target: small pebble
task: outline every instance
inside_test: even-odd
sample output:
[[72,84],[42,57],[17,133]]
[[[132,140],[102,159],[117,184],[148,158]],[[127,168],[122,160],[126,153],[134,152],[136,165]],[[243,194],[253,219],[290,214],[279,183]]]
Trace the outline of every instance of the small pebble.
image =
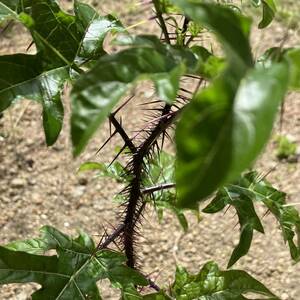
[[16,178],[12,180],[11,183],[11,187],[14,188],[23,188],[27,183],[25,179],[20,178]]

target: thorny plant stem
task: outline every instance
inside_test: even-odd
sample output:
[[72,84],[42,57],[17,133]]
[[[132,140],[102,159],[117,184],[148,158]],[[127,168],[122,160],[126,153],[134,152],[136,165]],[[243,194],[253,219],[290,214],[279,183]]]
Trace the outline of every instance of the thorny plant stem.
[[[116,228],[112,234],[108,235],[104,241],[99,245],[98,249],[104,249],[106,248],[120,236],[124,230],[125,226],[123,223]],[[158,191],[160,191],[173,188],[175,187],[175,183],[165,183],[167,184],[163,184],[146,188],[142,189],[141,192],[143,194],[149,194]],[[137,222],[138,218],[141,214],[145,206],[146,202],[144,202],[140,209],[140,210],[136,219]]]
[[132,165],[133,165],[132,173],[134,177],[133,178],[130,184],[130,190],[129,195],[128,204],[126,208],[124,223],[124,230],[123,234],[124,234],[123,240],[124,244],[125,254],[127,258],[127,265],[132,268],[136,267],[135,266],[134,241],[135,227],[135,223],[134,221],[137,209],[141,194],[141,184],[143,165],[143,157],[139,150],[133,157]]
[[158,191],[160,191],[173,188],[176,186],[175,183],[164,183],[166,184],[161,184],[159,185],[146,188],[145,187],[142,191],[143,194],[148,194]]
[[124,222],[117,227],[114,232],[110,235],[99,245],[98,249],[102,249],[106,248],[119,237],[123,234],[123,243],[128,266],[133,268],[135,267],[134,244],[135,226],[145,206],[145,203],[142,199],[143,195],[153,192],[174,187],[173,183],[156,186],[143,189],[141,182],[142,178],[144,160],[157,140],[161,135],[164,132],[171,126],[178,116],[181,110],[179,110],[173,114],[169,114],[171,110],[171,105],[166,104],[162,110],[161,117],[151,131],[146,139],[144,140],[138,148],[133,144],[131,139],[130,139],[120,123],[116,119],[112,113],[109,118],[116,130],[120,135],[128,147],[132,149],[133,158],[132,163],[132,172],[133,178],[131,181],[129,188],[129,197],[127,206],[125,212]]
[[114,232],[107,237],[98,247],[99,250],[107,248],[110,244],[118,238],[124,230],[124,224],[120,224],[114,231]]
[[109,119],[109,120],[113,125],[115,128],[115,129],[120,135],[124,141],[126,145],[130,150],[132,153],[136,153],[137,150],[131,139],[130,139],[122,126],[117,120],[115,117],[115,114],[110,114]]
[[168,30],[166,26],[165,21],[162,15],[160,8],[160,4],[158,0],[154,0],[151,2],[153,2],[159,22],[160,26],[165,37],[165,41],[169,44],[171,43],[169,36]]
[[[124,244],[125,252],[127,259],[127,266],[134,268],[135,266],[134,240],[135,230],[135,217],[139,207],[139,203],[142,197],[142,178],[144,159],[148,154],[154,144],[160,136],[174,121],[176,115],[172,115],[168,118],[159,120],[150,133],[146,139],[138,148],[137,152],[133,155],[132,166],[132,172],[133,178],[130,184],[128,204],[125,213],[125,217],[124,222],[125,226],[124,231]],[[169,113],[171,109],[170,105],[166,104],[162,111],[162,116]]]
[[[127,265],[132,268],[135,268],[136,259],[134,246],[135,242],[136,224],[141,216],[146,205],[146,201],[143,199],[143,195],[152,193],[157,191],[175,187],[175,183],[168,183],[146,188],[143,187],[142,180],[145,172],[144,167],[145,160],[150,154],[158,139],[174,122],[182,109],[170,114],[172,105],[166,104],[161,111],[161,117],[157,119],[156,124],[150,129],[146,138],[139,146],[135,145],[122,126],[122,123],[115,118],[115,113],[112,113],[109,117],[110,123],[115,127],[115,131],[120,135],[127,147],[131,150],[132,158],[130,165],[131,180],[127,188],[128,192],[128,201],[126,205],[124,218],[122,222],[114,231],[111,235],[107,236],[105,240],[98,245],[97,249],[103,249],[108,247],[110,243],[111,243],[122,236],[122,242],[124,247],[124,251],[127,258]],[[159,23],[165,39],[166,43],[170,44],[171,41],[166,24],[161,11],[160,2],[157,0],[152,0],[153,5],[154,5]],[[159,287],[155,285],[156,284],[149,279],[149,285],[153,288],[159,291]],[[183,31],[186,32],[188,24],[188,19],[185,19]]]

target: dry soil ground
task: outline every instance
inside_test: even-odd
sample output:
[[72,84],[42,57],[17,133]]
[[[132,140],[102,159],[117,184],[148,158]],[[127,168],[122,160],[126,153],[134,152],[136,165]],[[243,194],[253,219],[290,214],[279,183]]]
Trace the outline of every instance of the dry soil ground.
[[[105,126],[98,133],[85,152],[79,159],[72,160],[71,151],[67,118],[63,132],[56,145],[50,148],[46,148],[41,127],[41,117],[39,106],[25,100],[7,112],[0,122],[0,245],[13,240],[38,235],[38,228],[45,224],[50,224],[68,233],[75,233],[77,228],[81,228],[98,238],[103,231],[102,224],[117,224],[115,212],[119,206],[111,200],[118,187],[107,179],[95,179],[90,175],[76,175],[76,170],[81,163],[87,160],[107,162],[112,158],[115,145],[120,145],[120,141],[116,140],[98,156],[93,155],[99,146],[106,139]],[[160,225],[153,210],[148,210],[145,216],[139,245],[140,253],[139,261],[143,271],[152,275],[158,283],[166,285],[171,282],[176,262],[187,267],[192,273],[197,271],[206,260],[215,260],[224,267],[227,259],[238,239],[238,231],[235,227],[237,220],[232,211],[224,215],[205,216],[199,224],[193,215],[189,215],[190,231],[184,235],[176,220],[169,214]],[[236,265],[246,270],[260,279],[284,300],[300,300],[300,265],[295,265],[291,262],[287,248],[283,242],[278,226],[272,216],[268,215],[264,218],[266,235],[256,234],[250,253]],[[299,162],[279,162],[274,155],[274,138],[257,163],[259,170],[265,173],[272,169],[268,179],[289,194],[289,201],[299,204],[300,182]],[[282,40],[286,37],[286,44],[299,44],[300,40],[297,30],[288,30],[284,24],[275,23],[264,33],[255,30],[253,34],[256,56],[271,45],[280,45]],[[282,133],[287,134],[300,144],[300,94],[290,94],[286,101]],[[25,52],[30,40],[27,34],[16,26],[1,36],[0,47],[0,54],[20,52]],[[145,13],[140,7],[136,13],[131,1],[102,1],[101,5],[94,1],[101,10],[107,12],[112,8],[124,17],[126,26],[144,18]],[[0,300],[21,300],[30,299],[29,295],[33,285],[12,285],[0,287]],[[141,119],[141,110],[129,105],[123,114],[129,129],[134,129]],[[107,287],[103,289],[103,299],[117,299],[116,294]],[[68,8],[71,1],[60,1]],[[279,132],[279,128],[275,128],[273,137]],[[155,27],[149,29],[148,24],[145,29],[157,31]],[[18,37],[14,36],[13,32],[18,32]],[[147,95],[143,88],[141,94]],[[69,100],[66,98],[66,108]]]

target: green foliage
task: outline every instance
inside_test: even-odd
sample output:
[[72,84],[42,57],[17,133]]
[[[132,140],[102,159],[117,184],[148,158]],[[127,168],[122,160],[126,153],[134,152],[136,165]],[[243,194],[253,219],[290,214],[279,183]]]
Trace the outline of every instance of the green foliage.
[[186,1],[184,0],[172,0],[172,2],[181,8],[185,14],[186,14],[197,24],[199,24],[213,31],[221,42],[230,62],[235,68],[235,73],[244,73],[246,69],[253,65],[253,61],[248,37],[250,30],[250,23],[249,19],[239,14],[234,13],[231,9],[217,5],[195,2],[191,0]]
[[193,299],[204,300],[208,299],[213,300],[249,300],[254,298],[248,298],[246,294],[251,293],[256,296],[263,296],[267,300],[274,300],[279,299],[262,284],[247,273],[243,271],[237,270],[221,271],[216,263],[212,262],[208,262],[203,267],[198,274],[194,275],[189,274],[185,268],[177,267],[175,278],[175,282],[170,286],[169,291],[170,297],[162,293],[154,294],[144,297],[138,297],[137,294],[132,295],[122,298],[130,300],[139,299],[155,299],[159,300],[174,299],[178,300]]
[[[208,295],[213,299],[240,299],[241,295],[250,291],[259,294],[271,297],[266,299],[277,299],[268,289],[245,272],[236,270],[226,271],[220,271],[217,265],[212,262],[207,263],[197,275],[189,275],[185,269],[178,267],[176,273],[175,281],[168,290],[153,294],[141,295],[135,290],[134,285],[144,286],[149,283],[140,273],[124,265],[125,259],[123,255],[112,250],[97,249],[92,239],[84,232],[74,239],[49,226],[44,226],[41,230],[41,237],[29,240],[15,242],[0,248],[0,284],[15,283],[24,283],[35,282],[40,284],[42,288],[32,294],[32,299],[88,299],[92,300],[101,299],[96,282],[108,278],[113,286],[122,289],[122,299],[126,300],[141,299],[182,299],[200,299]],[[52,249],[56,250],[56,255],[49,256],[43,254]]]
[[97,174],[98,177],[107,177],[116,180],[117,182],[124,183],[129,183],[130,179],[131,179],[128,173],[124,167],[120,162],[117,161],[111,164],[106,164],[94,162],[86,162],[81,165],[78,171],[78,172],[89,171],[98,171]]
[[[248,32],[248,24],[245,19],[239,19],[231,10],[200,4],[190,3],[186,5],[180,1],[174,1],[179,5],[181,4],[193,20],[208,26],[213,29],[223,42],[229,61],[229,65],[226,71],[218,78],[204,91],[196,95],[188,108],[184,112],[176,131],[176,138],[178,161],[178,166],[176,176],[176,181],[178,185],[179,201],[180,206],[188,207],[210,195],[219,186],[228,181],[234,180],[244,170],[248,168],[263,148],[270,134],[279,104],[283,99],[287,89],[286,79],[288,70],[285,64],[275,64],[268,68],[260,69],[252,69],[251,55],[247,38]],[[256,99],[252,103],[248,102],[249,97]],[[234,40],[232,40],[232,32],[236,32]],[[235,46],[238,41],[240,46]],[[216,175],[215,169],[219,169]]]
[[0,77],[0,95],[1,99],[0,106],[0,111],[2,111],[19,99],[25,98],[37,101],[43,106],[43,123],[46,136],[47,145],[52,145],[56,140],[61,130],[64,113],[60,95],[65,82],[69,77],[67,67],[60,67],[49,70],[43,70],[41,59],[37,55],[15,54],[0,57],[1,72]]
[[254,229],[264,234],[262,225],[255,211],[254,206],[255,203],[261,203],[273,214],[279,223],[282,231],[283,238],[288,244],[292,259],[297,262],[300,258],[300,246],[294,239],[300,235],[300,219],[298,211],[292,206],[286,203],[286,194],[272,187],[267,181],[260,178],[256,172],[250,172],[243,175],[236,183],[228,185],[220,189],[209,205],[202,211],[206,213],[216,213],[224,209],[227,205],[231,205],[236,209],[239,219],[241,235],[240,236],[240,241],[233,252],[228,265],[230,267],[241,257],[247,254],[251,245],[252,238]]
[[[146,163],[146,173],[143,180],[143,187],[144,185],[146,190],[152,187],[158,187],[163,186],[169,184],[174,184],[175,178],[174,165],[175,157],[163,151],[151,159]],[[152,193],[147,197],[147,201],[153,205],[156,210],[159,220],[162,221],[165,209],[169,210],[175,214],[180,224],[184,231],[188,231],[188,222],[184,214],[184,210],[177,207],[176,203],[177,197],[176,195],[175,184],[173,188],[165,190],[159,190]],[[195,215],[199,217],[198,210],[198,206],[196,205],[192,208]]]
[[[81,166],[78,172],[95,170],[100,177],[107,177],[125,185],[120,197],[125,210],[121,224],[96,247],[92,238],[82,231],[77,238],[72,238],[49,226],[42,227],[40,238],[14,242],[0,248],[0,284],[36,282],[42,287],[32,295],[32,299],[102,299],[96,283],[100,280],[109,279],[111,285],[121,291],[122,299],[154,299],[247,300],[249,292],[270,300],[279,299],[263,285],[245,272],[237,270],[221,271],[215,263],[208,262],[198,274],[192,275],[182,268],[177,267],[174,284],[161,289],[133,268],[135,255],[134,236],[145,206],[149,204],[155,208],[161,221],[166,208],[175,214],[184,230],[189,230],[185,209],[189,209],[199,217],[198,204],[213,195],[203,213],[216,213],[231,205],[236,210],[240,226],[240,239],[229,260],[228,268],[249,252],[255,230],[264,234],[263,225],[255,209],[256,205],[263,205],[276,218],[294,261],[300,261],[300,219],[298,211],[286,201],[286,194],[277,190],[254,172],[240,174],[251,167],[267,142],[275,120],[278,108],[289,90],[300,90],[300,48],[271,48],[257,61],[253,59],[250,39],[251,21],[239,7],[227,1],[154,0],[153,5],[164,38],[148,35],[131,35],[113,15],[101,15],[90,6],[75,0],[72,14],[64,12],[56,0],[0,0],[0,23],[4,25],[12,21],[21,23],[31,33],[37,54],[17,54],[0,56],[0,113],[22,98],[38,101],[43,109],[43,124],[47,145],[54,144],[60,133],[64,116],[64,108],[61,96],[67,81],[72,85],[71,98],[71,134],[74,156],[79,155],[100,126],[108,117],[115,129],[108,141],[116,134],[120,135],[125,145],[111,164],[88,161]],[[124,106],[113,112],[114,108],[140,80],[149,80],[153,83],[159,105],[149,109],[157,114],[132,138],[119,122],[111,120]],[[275,16],[276,8],[273,0],[251,0],[252,4],[263,9],[263,15],[258,27],[263,28],[269,25]],[[176,157],[158,149],[161,137],[171,136],[169,129],[175,127]],[[225,55],[214,53],[214,44],[209,51],[196,40],[204,34],[215,36]],[[112,42],[118,47],[115,53],[107,53],[104,49],[104,40],[109,32],[119,34]],[[289,155],[296,150],[284,138],[280,143],[280,156]],[[126,256],[107,247],[120,238],[119,245]],[[140,292],[139,287],[150,286],[158,291],[154,293]],[[125,165],[116,158],[125,153],[130,161]],[[174,17],[172,13],[181,14],[183,22]],[[190,88],[196,81],[198,85],[194,93]],[[156,101],[146,104],[157,105]]]
[[259,295],[269,297],[264,299],[274,300],[278,298],[273,294],[263,285],[248,274],[246,272],[237,270],[221,271],[215,262],[208,262],[197,275],[191,275],[183,268],[177,268],[175,282],[171,287],[172,291],[171,293],[173,297],[180,300],[187,299],[196,299],[203,300],[207,299],[218,300],[229,300],[250,299],[245,295],[250,292]]
[[230,190],[225,187],[219,191],[216,196],[212,201],[210,205],[203,210],[203,212],[208,213],[215,213],[222,209],[228,205],[232,205],[236,209],[241,229],[240,240],[239,244],[236,246],[228,264],[228,267],[230,267],[241,257],[247,254],[251,245],[253,234],[253,230],[256,230],[264,234],[264,230],[259,218],[256,213],[254,207],[253,203],[251,198],[246,195],[240,194]]
[[[101,299],[96,283],[98,281],[106,278],[110,280],[111,284],[116,287],[124,288],[136,285],[148,285],[147,280],[139,273],[125,266],[125,257],[120,253],[110,250],[98,250],[89,236],[82,232],[75,240],[51,227],[46,226],[41,229],[42,233],[41,237],[36,239],[17,242],[7,245],[7,247],[0,247],[0,284],[15,283],[23,283],[34,282],[39,283],[42,287],[32,295],[32,300],[45,299],[75,299],[88,299],[92,300]],[[51,249],[55,249],[58,254],[50,256],[35,254],[45,252]]]
[[[146,160],[145,164],[146,168],[142,183],[145,196],[145,201],[150,204],[155,208],[159,221],[163,220],[165,210],[168,210],[175,214],[184,231],[188,231],[188,222],[184,214],[184,210],[177,207],[176,199],[177,201],[175,186],[175,170],[174,165],[175,161],[175,157],[167,152],[162,151],[150,159]],[[126,185],[130,184],[132,178],[124,166],[118,161],[116,161],[111,164],[107,164],[94,162],[86,162],[81,165],[78,172],[91,171],[97,171],[97,177],[105,177],[110,178]],[[198,205],[195,205],[192,210],[196,217],[200,218],[198,211]],[[122,195],[117,195],[115,199],[124,203],[125,199]],[[160,188],[167,185],[172,187],[165,190]],[[149,190],[158,188],[152,192]]]
[[0,77],[0,112],[7,108],[18,99],[26,98],[40,102],[43,107],[43,122],[47,145],[52,145],[57,139],[62,127],[63,117],[63,107],[60,95],[65,83],[70,77],[71,70],[81,73],[82,71],[75,63],[83,64],[86,60],[93,60],[104,54],[103,47],[103,41],[106,34],[112,30],[124,31],[121,23],[111,16],[100,17],[97,12],[88,5],[75,1],[75,16],[69,15],[62,11],[56,2],[51,0],[39,0],[31,2],[30,9],[22,9],[18,16],[16,7],[21,7],[21,4],[9,5],[13,10],[8,9],[4,1],[0,1],[0,21],[12,16],[23,23],[30,30],[37,49],[37,55],[30,55],[18,54],[0,57],[0,62],[2,71]]

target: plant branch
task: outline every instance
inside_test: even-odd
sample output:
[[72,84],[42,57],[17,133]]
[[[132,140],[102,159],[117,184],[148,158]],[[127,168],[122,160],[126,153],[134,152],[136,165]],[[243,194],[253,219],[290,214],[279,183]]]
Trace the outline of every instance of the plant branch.
[[144,194],[148,194],[158,191],[160,191],[173,188],[177,186],[176,185],[175,183],[164,183],[166,184],[162,184],[146,188],[142,189],[142,193]]
[[149,285],[149,286],[158,292],[161,290],[159,286],[153,281],[150,279],[148,279]]
[[116,130],[120,135],[124,141],[126,146],[129,148],[132,153],[136,153],[137,150],[131,139],[129,137],[122,126],[117,120],[115,117],[115,114],[110,114],[109,119],[109,120],[114,126]]
[[170,40],[168,30],[166,26],[165,22],[160,9],[160,4],[158,0],[152,0],[153,3],[156,11],[157,17],[159,21],[160,26],[165,37],[165,41],[169,44],[171,43]]
[[123,231],[125,226],[124,224],[120,224],[115,230],[112,234],[108,235],[106,239],[98,246],[98,250],[104,249],[108,247],[110,243],[111,244],[114,241],[120,236]]
[[[176,118],[177,114],[173,114],[165,118],[161,118],[154,127],[153,127],[145,141],[139,146],[137,152],[133,154],[132,165],[132,176],[133,178],[129,186],[129,197],[127,207],[126,207],[124,223],[125,224],[124,233],[124,247],[128,266],[134,268],[135,266],[134,240],[135,230],[135,225],[138,219],[137,214],[137,212],[140,206],[139,201],[143,194],[142,190],[142,178],[144,159],[149,153],[152,147],[163,132],[173,123]],[[166,104],[162,111],[162,116],[168,115],[171,109],[171,105]],[[141,207],[142,207],[146,204],[143,203]]]

